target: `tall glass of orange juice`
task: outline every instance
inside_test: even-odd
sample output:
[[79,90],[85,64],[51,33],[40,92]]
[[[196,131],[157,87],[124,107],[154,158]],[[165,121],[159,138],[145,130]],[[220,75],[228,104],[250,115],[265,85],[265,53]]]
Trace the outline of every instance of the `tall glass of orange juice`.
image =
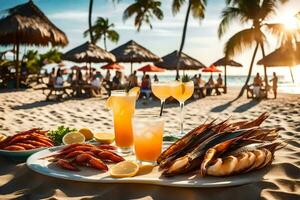
[[133,122],[134,144],[134,149],[137,160],[141,162],[145,162],[155,164],[157,159],[161,153],[162,149],[162,145],[164,125],[164,121],[162,117],[155,116],[149,115],[138,115],[134,118]]
[[180,135],[184,134],[183,124],[184,116],[184,112],[183,114],[184,108],[184,102],[192,96],[194,91],[194,85],[193,81],[186,82],[176,81],[174,82],[172,82],[170,86],[171,86],[171,94],[175,99],[179,101],[180,105]]
[[132,95],[127,93],[124,91],[112,91],[111,95],[107,101],[108,107],[112,110],[113,114],[114,129],[115,135],[115,141],[116,145],[118,148],[119,153],[124,154],[131,154],[132,152],[133,142],[132,119],[135,109],[136,95]]

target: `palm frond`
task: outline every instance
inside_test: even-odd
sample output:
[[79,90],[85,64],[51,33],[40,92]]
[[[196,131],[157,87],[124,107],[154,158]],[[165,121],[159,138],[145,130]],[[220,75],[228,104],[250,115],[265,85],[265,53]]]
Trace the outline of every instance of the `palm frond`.
[[118,33],[116,31],[112,30],[108,30],[106,34],[108,39],[113,42],[117,43],[119,41],[119,37],[120,37]]
[[190,0],[191,2],[191,7],[192,15],[194,18],[202,20],[205,16],[205,10],[207,2],[206,0]]
[[138,3],[135,3],[127,7],[123,13],[123,21],[125,21],[134,15],[135,13],[140,12],[140,8]]
[[263,20],[267,19],[269,16],[275,13],[277,5],[277,1],[271,0],[263,0],[260,11],[259,16],[260,19]]
[[224,48],[224,52],[226,57],[231,58],[237,54],[243,52],[245,49],[253,47],[252,46],[252,45],[258,42],[259,43],[263,43],[265,40],[265,36],[262,31],[261,31],[258,29],[251,28],[249,29],[245,29],[237,33],[230,38],[226,43]]
[[175,15],[179,12],[182,6],[186,1],[187,0],[173,0],[172,7],[172,13]]
[[225,34],[229,27],[229,25],[233,20],[239,16],[243,15],[242,11],[239,8],[235,7],[226,7],[222,12],[222,19],[219,25],[218,30],[218,37],[220,38]]

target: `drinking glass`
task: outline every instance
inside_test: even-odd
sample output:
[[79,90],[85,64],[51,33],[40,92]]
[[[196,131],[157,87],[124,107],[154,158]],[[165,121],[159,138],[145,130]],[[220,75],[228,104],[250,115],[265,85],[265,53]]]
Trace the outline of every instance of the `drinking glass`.
[[170,87],[170,83],[166,82],[154,82],[151,87],[152,89],[153,94],[158,98],[160,99],[161,103],[161,107],[160,116],[162,116],[162,112],[165,101],[165,100],[171,96]]
[[125,155],[132,154],[133,141],[132,120],[133,115],[134,115],[136,99],[136,95],[131,95],[127,93],[124,91],[112,91],[111,95],[108,100],[109,106],[111,109],[113,113],[113,117],[115,137],[115,142],[119,153]]
[[140,163],[144,163],[144,162],[152,164],[155,164],[157,159],[161,153],[162,149],[162,145],[164,125],[164,121],[162,117],[160,117],[152,115],[138,115],[134,117],[133,122],[134,145],[135,154],[137,159]]
[[183,125],[184,117],[184,102],[192,96],[194,91],[194,85],[193,81],[186,82],[174,81],[176,82],[172,82],[170,86],[171,86],[171,94],[175,99],[179,101],[180,105],[180,130],[179,135],[185,134],[184,133]]

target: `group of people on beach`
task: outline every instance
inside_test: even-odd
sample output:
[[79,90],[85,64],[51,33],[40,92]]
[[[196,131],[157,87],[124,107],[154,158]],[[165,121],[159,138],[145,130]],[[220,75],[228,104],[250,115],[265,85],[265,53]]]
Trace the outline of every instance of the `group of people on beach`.
[[[261,74],[257,73],[253,80],[253,82],[249,87],[253,86],[253,89],[248,91],[253,94],[253,96],[256,98],[260,98],[262,94],[262,92],[268,92],[270,88],[270,86],[268,85],[266,86],[264,81],[260,75]],[[278,79],[278,77],[275,72],[273,72],[273,76],[270,82],[272,82],[272,89],[274,96],[275,100],[277,97]]]
[[[104,87],[107,91],[110,96],[111,90],[118,90],[127,88],[140,87],[142,95],[146,96],[148,99],[151,95],[151,85],[152,81],[150,76],[144,72],[139,82],[136,70],[128,76],[124,75],[121,71],[115,71],[115,75],[111,78],[111,71],[108,69],[104,77],[99,70],[98,72],[93,68],[90,72],[86,71],[84,77],[81,68],[73,70],[68,74],[66,82],[71,86],[74,86],[78,88],[76,93],[81,94],[82,89],[78,86],[87,86],[83,90],[91,96],[96,96],[101,95],[101,88]],[[203,79],[201,74],[195,74],[192,79],[194,84],[195,92],[195,97],[201,98],[212,95],[214,90],[216,95],[221,95],[220,88],[224,88],[224,83],[220,72],[216,81],[214,80],[212,74],[209,78],[207,82]],[[252,89],[249,89],[250,93],[252,93],[253,97],[257,98],[261,97],[262,92],[269,89],[269,84],[266,88],[264,85],[264,81],[258,72],[253,80],[253,84],[249,85]],[[53,67],[51,72],[48,76],[48,87],[57,87],[55,88],[63,87],[65,82],[63,78],[62,70],[59,67],[56,71]],[[272,89],[274,94],[274,98],[278,98],[277,97],[278,78],[275,72],[273,72],[273,78],[269,81],[272,82]],[[158,82],[159,80],[156,74],[153,77],[153,81]]]

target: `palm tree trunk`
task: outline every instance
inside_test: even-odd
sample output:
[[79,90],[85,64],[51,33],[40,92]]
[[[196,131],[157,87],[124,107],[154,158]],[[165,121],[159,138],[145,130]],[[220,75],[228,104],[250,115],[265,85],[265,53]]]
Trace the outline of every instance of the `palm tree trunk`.
[[185,21],[184,25],[183,30],[182,38],[180,48],[178,53],[178,57],[176,67],[176,80],[180,79],[179,78],[179,67],[181,54],[184,46],[186,34],[187,26],[190,12],[191,8],[191,0],[189,0],[189,2],[186,14]]
[[16,88],[19,89],[20,85],[20,80],[19,65],[19,47],[20,45],[18,40],[17,39],[16,50]]
[[104,46],[105,50],[107,50],[106,39],[106,35],[104,33]]
[[89,26],[90,40],[91,43],[94,43],[94,40],[93,35],[91,30],[92,24],[92,14],[93,4],[93,0],[90,0],[89,7],[89,11],[88,20]]
[[[264,76],[265,84],[266,94],[266,98],[268,98],[268,82],[267,71],[267,67],[268,66],[264,65]],[[265,55],[264,47],[263,43],[260,43],[260,45],[263,57],[264,59]]]
[[238,96],[239,97],[243,96],[245,90],[248,86],[249,81],[251,76],[254,62],[257,52],[259,45],[259,43],[257,42],[252,58],[250,66],[248,73],[248,75],[245,83],[240,92]]
[[224,74],[224,80],[225,82],[224,87],[225,85],[224,89],[224,92],[226,95],[227,91],[227,67],[225,64],[224,69],[225,73]]

